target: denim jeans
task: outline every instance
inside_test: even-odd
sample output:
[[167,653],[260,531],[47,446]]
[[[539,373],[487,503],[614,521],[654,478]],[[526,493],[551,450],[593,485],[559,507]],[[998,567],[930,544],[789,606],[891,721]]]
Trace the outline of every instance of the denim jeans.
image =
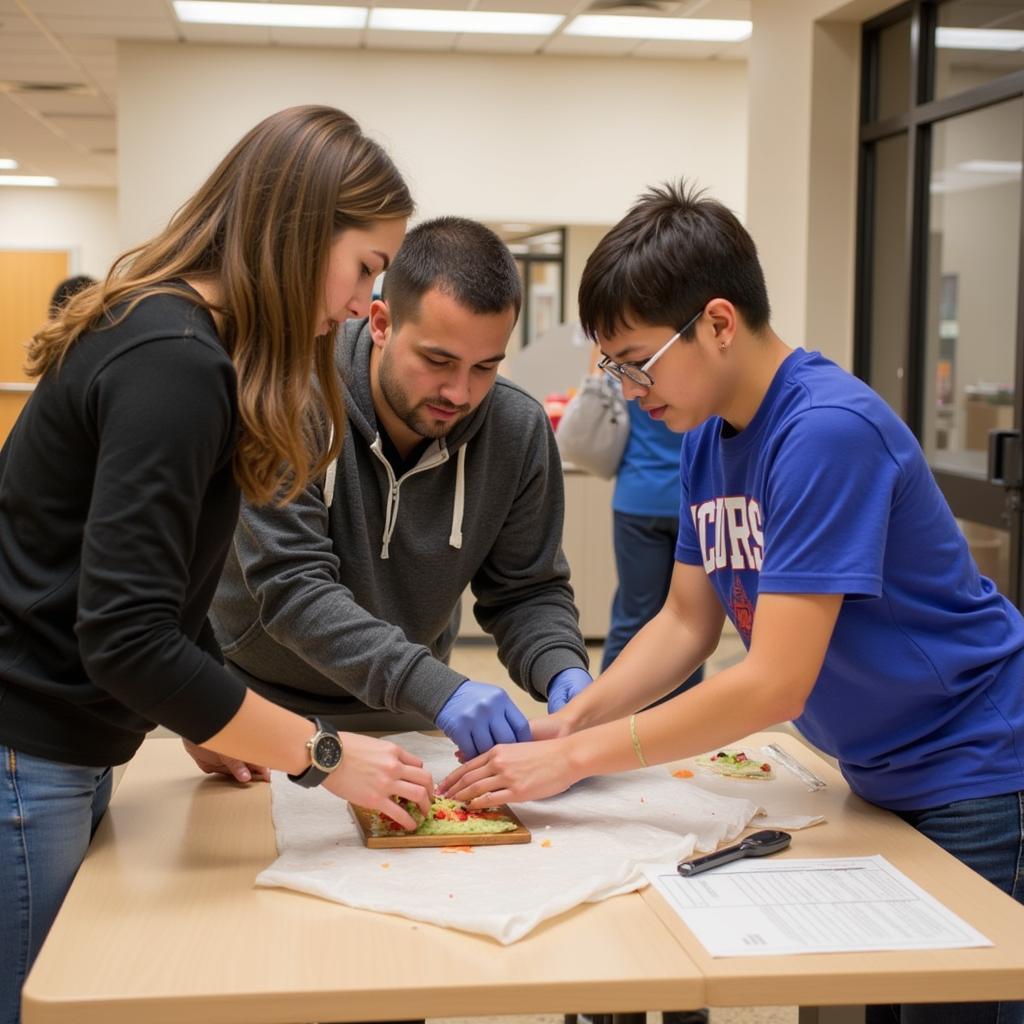
[[[639,516],[615,511],[613,515],[613,541],[618,584],[613,601],[609,629],[606,637],[601,668],[602,673],[608,668],[628,642],[662,607],[668,594],[674,565],[678,520],[674,517]],[[702,665],[671,694],[665,699],[703,680]]]
[[[1019,902],[1024,903],[1024,791],[1000,796],[963,800],[932,809],[897,812],[908,823]],[[890,1006],[871,1006],[867,1008],[866,1024],[1024,1024],[1024,1001],[998,1003],[992,1002]]]
[[111,793],[111,772],[109,768],[74,766],[27,755],[0,744],[3,774],[0,789],[0,950],[0,1024],[17,1024],[20,1017],[20,991],[28,972],[40,949],[85,854],[92,835],[109,802]]

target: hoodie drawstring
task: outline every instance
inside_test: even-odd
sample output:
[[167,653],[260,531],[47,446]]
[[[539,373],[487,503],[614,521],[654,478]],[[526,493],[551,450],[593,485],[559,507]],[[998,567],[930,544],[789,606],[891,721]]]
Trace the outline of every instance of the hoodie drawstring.
[[468,445],[464,444],[458,449],[455,491],[452,518],[452,526],[449,541],[450,548],[461,549],[462,543],[462,528],[464,508],[465,488],[465,464]]
[[[331,462],[326,471],[324,490],[325,505],[329,510],[333,502],[337,470],[337,458]],[[328,444],[328,449],[333,444],[334,434],[334,425],[332,422],[331,426]]]

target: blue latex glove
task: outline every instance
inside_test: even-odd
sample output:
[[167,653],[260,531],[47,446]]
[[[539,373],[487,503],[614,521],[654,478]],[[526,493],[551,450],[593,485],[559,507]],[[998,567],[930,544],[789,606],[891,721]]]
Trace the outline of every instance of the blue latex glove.
[[584,669],[577,667],[572,667],[563,670],[555,675],[550,681],[547,693],[547,705],[549,714],[553,714],[564,706],[593,681],[591,675]]
[[503,689],[493,685],[467,680],[460,685],[443,706],[436,719],[437,726],[456,744],[465,762],[497,744],[531,740],[531,732],[528,722]]

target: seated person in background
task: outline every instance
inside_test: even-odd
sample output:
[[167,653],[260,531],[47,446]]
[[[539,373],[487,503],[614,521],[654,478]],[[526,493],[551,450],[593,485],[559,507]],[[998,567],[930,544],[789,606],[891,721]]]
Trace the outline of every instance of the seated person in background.
[[[581,322],[605,354],[604,365],[622,378],[624,394],[685,435],[681,464],[682,509],[674,575],[665,607],[626,647],[612,668],[564,709],[531,725],[538,742],[498,747],[458,769],[440,787],[449,797],[500,802],[531,800],[560,792],[581,778],[699,754],[789,718],[812,743],[837,757],[853,793],[896,814],[1019,902],[1024,898],[1024,617],[978,569],[914,435],[880,396],[820,354],[789,346],[772,330],[764,278],[753,241],[730,210],[698,194],[668,185],[648,192],[598,246],[586,265],[580,288]],[[1024,1002],[871,1007],[869,1023],[1022,1024]],[[643,711],[713,650],[728,613],[748,649],[744,659],[658,707]]]
[[89,287],[97,283],[95,279],[87,275],[74,275],[63,280],[56,287],[50,299],[48,317],[53,318],[59,314],[70,298]]
[[[343,723],[346,729],[441,728],[466,757],[487,751],[494,743],[530,739],[529,723],[501,687],[467,679],[446,664],[458,631],[461,594],[471,584],[479,623],[497,642],[499,656],[514,681],[555,712],[591,680],[561,541],[564,507],[562,470],[552,431],[540,403],[497,373],[520,308],[521,286],[513,256],[494,233],[473,221],[444,217],[411,230],[385,277],[382,299],[372,302],[369,318],[346,324],[337,338],[336,361],[349,422],[340,457],[327,473],[284,508],[244,506],[211,618],[230,669],[258,693],[288,708]],[[227,762],[205,768],[236,773],[246,767]]]

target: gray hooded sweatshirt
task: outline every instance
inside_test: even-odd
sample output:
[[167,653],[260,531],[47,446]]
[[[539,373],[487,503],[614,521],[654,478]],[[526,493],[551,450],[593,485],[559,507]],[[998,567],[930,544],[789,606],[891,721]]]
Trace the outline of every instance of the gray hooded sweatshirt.
[[341,454],[324,481],[313,483],[286,508],[244,506],[210,616],[225,657],[251,676],[262,694],[298,712],[343,715],[372,709],[416,713],[432,720],[465,677],[446,666],[457,633],[461,594],[471,584],[477,621],[497,642],[499,657],[516,683],[541,700],[552,677],[565,668],[588,666],[561,541],[564,507],[562,470],[552,431],[540,403],[501,376],[478,408],[442,439],[431,443],[416,465],[397,479],[381,448],[372,401],[369,369],[372,342],[366,320],[349,321],[339,335],[336,356],[347,408],[348,427]]

